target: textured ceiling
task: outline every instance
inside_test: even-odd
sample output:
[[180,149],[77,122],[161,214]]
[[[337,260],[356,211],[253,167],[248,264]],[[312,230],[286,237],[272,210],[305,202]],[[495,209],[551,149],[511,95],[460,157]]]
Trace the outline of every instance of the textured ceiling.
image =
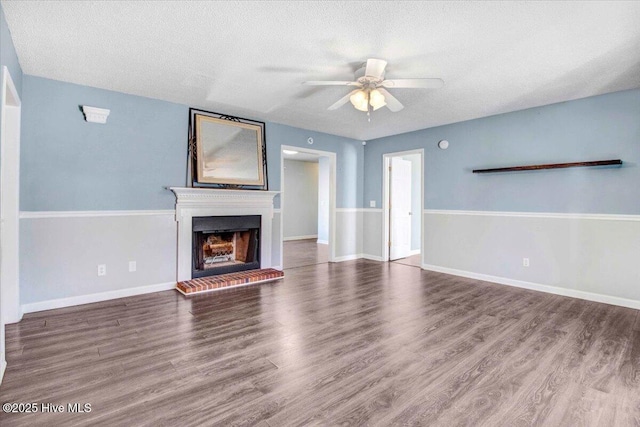
[[[640,87],[640,2],[302,2],[94,1],[17,1],[1,0],[23,71],[28,74],[170,101],[233,115],[271,121],[363,140],[589,96]],[[348,92],[349,87],[307,87],[300,84],[307,80],[351,80],[358,65],[370,57],[388,60],[387,78],[440,77],[446,85],[438,90],[393,89],[393,93],[406,107],[396,114],[384,108],[373,113],[371,121],[349,104],[333,112],[326,108]]]

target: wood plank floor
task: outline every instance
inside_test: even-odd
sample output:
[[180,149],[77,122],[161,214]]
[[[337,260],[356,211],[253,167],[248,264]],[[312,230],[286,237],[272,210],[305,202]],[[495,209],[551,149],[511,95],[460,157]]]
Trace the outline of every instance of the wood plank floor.
[[417,267],[420,268],[421,266],[421,254],[417,254],[408,257],[399,259],[391,262]]
[[308,425],[578,426],[640,426],[640,319],[636,310],[545,294],[425,271],[407,265],[360,260],[336,264],[322,264],[289,269],[283,281],[222,291],[186,298],[173,290],[83,306],[26,315],[21,323],[7,327],[9,365],[0,392],[0,402],[91,403],[91,413],[0,414],[0,426],[151,426],[248,425],[271,426]]
[[287,241],[283,242],[283,259],[284,269],[296,268],[306,266],[324,263],[327,263],[329,259],[329,254],[328,245],[324,244],[318,244],[316,239],[305,239],[303,240]]

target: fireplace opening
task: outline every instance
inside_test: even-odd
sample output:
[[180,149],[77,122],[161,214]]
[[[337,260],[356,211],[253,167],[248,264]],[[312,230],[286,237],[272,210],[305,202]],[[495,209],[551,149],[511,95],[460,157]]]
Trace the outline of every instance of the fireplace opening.
[[260,268],[259,249],[260,216],[219,216],[215,217],[193,217],[193,262],[192,277],[195,278]]

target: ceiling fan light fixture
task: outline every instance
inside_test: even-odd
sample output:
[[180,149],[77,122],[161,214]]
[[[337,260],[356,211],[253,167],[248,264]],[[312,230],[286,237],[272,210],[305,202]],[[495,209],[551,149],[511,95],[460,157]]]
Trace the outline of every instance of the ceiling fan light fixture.
[[364,104],[354,105],[354,107],[358,110],[363,112],[367,112],[368,110],[368,106],[365,102]]
[[365,112],[370,116],[370,112],[385,106],[392,112],[400,112],[404,107],[401,102],[391,93],[384,88],[436,89],[443,86],[444,80],[437,78],[423,78],[395,79],[385,80],[386,74],[385,69],[388,61],[373,58],[369,58],[354,74],[354,81],[308,81],[303,84],[315,86],[354,86],[358,88],[350,92],[328,107],[328,110],[336,110],[349,102],[358,110]]
[[355,108],[361,111],[366,112],[368,111],[368,96],[363,90],[359,90],[359,91],[350,96],[350,101]]
[[373,89],[370,93],[369,96],[369,100],[370,104],[373,108],[374,111],[386,105],[386,103],[384,95],[377,89]]

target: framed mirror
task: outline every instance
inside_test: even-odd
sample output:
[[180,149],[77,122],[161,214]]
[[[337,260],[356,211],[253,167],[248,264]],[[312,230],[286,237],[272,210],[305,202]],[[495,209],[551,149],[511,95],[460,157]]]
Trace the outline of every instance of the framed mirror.
[[191,146],[192,174],[194,186],[210,186],[216,188],[267,189],[266,156],[266,147],[264,133],[264,123],[245,119],[192,109],[190,113]]

